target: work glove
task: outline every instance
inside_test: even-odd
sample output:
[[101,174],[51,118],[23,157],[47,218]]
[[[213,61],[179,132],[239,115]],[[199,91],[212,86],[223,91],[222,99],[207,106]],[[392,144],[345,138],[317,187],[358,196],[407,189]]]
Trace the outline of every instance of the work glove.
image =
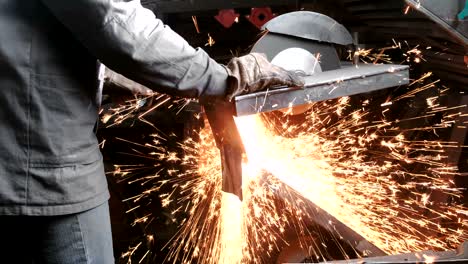
[[228,72],[229,78],[228,90],[226,95],[228,100],[231,101],[235,96],[254,92],[277,86],[302,87],[304,83],[303,79],[295,73],[274,65],[269,62],[264,54],[256,53],[251,53],[241,57],[234,58],[225,66]]

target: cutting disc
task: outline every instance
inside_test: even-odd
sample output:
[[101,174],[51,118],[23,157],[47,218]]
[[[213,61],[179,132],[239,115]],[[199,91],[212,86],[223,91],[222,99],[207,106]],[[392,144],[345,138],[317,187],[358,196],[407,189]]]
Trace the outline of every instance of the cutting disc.
[[306,50],[301,48],[291,47],[293,48],[288,48],[278,53],[271,61],[272,64],[279,66],[287,70],[294,71],[298,71],[306,75],[312,75],[317,72],[322,72],[322,70],[318,60],[313,54]]
[[[272,63],[288,70],[299,71],[307,75],[312,75],[319,72],[335,70],[341,68],[339,57],[336,50],[335,45],[346,45],[352,43],[352,38],[345,28],[331,18],[321,14],[305,11],[299,11],[281,15],[269,21],[264,27],[267,31],[254,45],[251,51],[265,54]],[[286,108],[282,108],[281,111],[293,115],[302,113],[308,110],[310,105],[305,103],[304,105]]]
[[333,44],[321,42],[280,34],[268,32],[259,40],[255,43],[251,50],[253,52],[261,53],[265,54],[270,61],[283,51],[290,48],[299,48],[309,52],[310,53],[315,55],[319,54],[320,58],[319,63],[321,67],[322,71],[326,71],[338,69],[340,68],[340,61],[336,50]]
[[[314,55],[305,49],[293,47],[294,48],[288,48],[278,53],[271,61],[272,64],[279,66],[287,70],[301,73],[304,75],[313,75],[322,71],[319,61]],[[279,110],[284,113],[292,115],[295,115],[303,113],[308,110],[309,110],[311,105],[306,104],[299,106],[286,108]]]
[[346,28],[331,18],[322,14],[306,11],[297,11],[278,16],[266,23],[263,28],[266,32],[254,45],[251,52],[265,53],[270,61],[280,53],[285,50],[291,48],[299,48],[309,52],[315,55],[320,53],[320,66],[323,71],[335,70],[341,68],[339,57],[337,53],[335,45],[345,46],[352,44],[352,38]]

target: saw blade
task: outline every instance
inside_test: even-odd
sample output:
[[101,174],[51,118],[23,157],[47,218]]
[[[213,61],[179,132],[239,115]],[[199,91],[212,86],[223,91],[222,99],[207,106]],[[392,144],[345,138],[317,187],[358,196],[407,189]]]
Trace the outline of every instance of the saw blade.
[[[322,72],[321,66],[320,66],[318,58],[310,52],[306,50],[301,48],[294,47],[292,48],[288,48],[280,52],[272,59],[271,63],[275,65],[283,68],[290,71],[299,72],[305,76],[310,76]],[[291,107],[280,109],[280,111],[286,114],[290,115],[294,115],[301,114],[305,112],[311,108],[311,104],[305,104],[299,106]]]
[[293,48],[288,48],[278,53],[271,61],[272,64],[279,66],[287,70],[292,71],[298,71],[306,75],[312,75],[318,72],[322,72],[322,70],[318,60],[312,53],[304,49],[300,48],[292,47]]

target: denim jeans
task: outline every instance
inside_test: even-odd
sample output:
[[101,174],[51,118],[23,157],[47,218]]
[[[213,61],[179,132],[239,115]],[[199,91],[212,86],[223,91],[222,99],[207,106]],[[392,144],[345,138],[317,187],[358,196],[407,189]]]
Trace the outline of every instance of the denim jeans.
[[113,253],[111,229],[108,202],[95,208],[84,212],[69,215],[55,216],[0,216],[0,263],[11,264],[85,264],[108,264],[115,263]]

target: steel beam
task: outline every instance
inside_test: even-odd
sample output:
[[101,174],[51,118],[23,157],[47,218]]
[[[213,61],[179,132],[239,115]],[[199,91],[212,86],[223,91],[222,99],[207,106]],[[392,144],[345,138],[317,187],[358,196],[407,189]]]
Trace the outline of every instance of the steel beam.
[[367,65],[349,66],[340,69],[323,72],[316,75],[305,77],[305,86],[302,88],[297,88],[286,87],[239,96],[235,97],[235,115],[240,116],[272,111],[303,105],[315,102],[374,91],[382,89],[404,85],[409,83],[409,67],[404,65],[393,65],[389,64],[381,65]]

